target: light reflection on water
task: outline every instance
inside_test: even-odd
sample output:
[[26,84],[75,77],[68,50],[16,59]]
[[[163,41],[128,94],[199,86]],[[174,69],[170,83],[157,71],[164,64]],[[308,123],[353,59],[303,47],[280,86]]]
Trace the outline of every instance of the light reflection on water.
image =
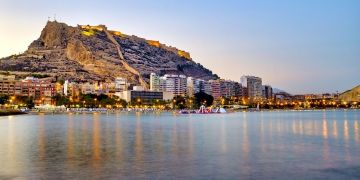
[[81,179],[90,177],[94,179],[131,177],[136,178],[163,178],[234,179],[241,177],[245,179],[260,179],[296,177],[303,179],[308,177],[334,179],[344,178],[348,179],[360,177],[359,111],[324,111],[302,112],[283,111],[277,112],[244,112],[221,115],[177,115],[169,113],[158,114],[154,113],[143,114],[139,113],[95,114],[38,115],[0,117],[0,179],[48,179],[55,178],[66,179],[75,177]]

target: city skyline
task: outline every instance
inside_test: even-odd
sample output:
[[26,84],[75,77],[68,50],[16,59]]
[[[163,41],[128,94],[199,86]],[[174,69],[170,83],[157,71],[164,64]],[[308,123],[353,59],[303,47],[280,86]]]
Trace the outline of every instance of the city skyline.
[[150,2],[145,1],[101,3],[94,1],[80,1],[68,3],[57,1],[52,2],[42,1],[28,2],[19,0],[3,2],[0,8],[0,15],[4,20],[0,29],[0,58],[25,51],[28,45],[39,36],[40,32],[49,17],[73,26],[80,24],[106,24],[110,29],[119,30],[127,34],[132,34],[149,39],[159,40],[161,42],[190,52],[194,60],[200,63],[211,70],[222,78],[240,82],[240,77],[247,74],[262,77],[264,84],[268,84],[294,94],[303,93],[342,92],[359,84],[356,78],[360,76],[360,63],[359,59],[360,51],[360,23],[356,21],[359,16],[359,2],[349,1],[340,4],[333,1],[316,1],[292,2],[278,1],[273,3],[260,1],[252,2],[244,2],[228,1],[224,3],[213,1],[199,1],[195,2],[187,1],[181,4],[173,2],[162,1]]

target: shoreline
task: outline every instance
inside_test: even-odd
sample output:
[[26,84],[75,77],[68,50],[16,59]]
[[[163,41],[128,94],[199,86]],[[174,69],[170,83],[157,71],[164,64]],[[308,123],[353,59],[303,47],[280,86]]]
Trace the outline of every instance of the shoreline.
[[[0,110],[0,117],[6,116],[19,115],[49,115],[70,114],[108,114],[129,113],[167,113],[182,114],[177,110],[160,110],[144,109],[138,110],[140,109],[130,110],[109,110],[103,109],[105,110],[86,110],[78,111],[80,110],[60,111],[38,111],[32,110],[24,112],[23,111],[13,110]],[[302,112],[326,111],[349,111],[353,110],[355,111],[360,110],[359,108],[327,108],[323,109],[262,109],[258,110],[248,109],[226,109],[227,112],[222,114],[229,114],[243,112],[279,112],[283,111]],[[193,113],[191,114],[195,114],[197,113]]]
[[20,111],[14,110],[0,110],[0,117],[5,116],[19,115],[23,115],[28,114],[28,113]]
[[[23,112],[19,114],[38,115],[49,115],[70,114],[108,114],[127,113],[169,113],[182,114],[177,112],[180,110],[141,110],[143,111],[135,110],[130,111],[124,110],[105,110],[103,111],[29,111],[25,113]],[[279,112],[283,111],[302,112],[325,111],[348,111],[350,110],[359,111],[360,109],[356,108],[357,109],[351,108],[333,108],[329,109],[270,109],[250,110],[227,110],[227,113],[222,113],[225,114],[229,114],[243,112]],[[14,115],[16,114],[12,114],[10,115]]]

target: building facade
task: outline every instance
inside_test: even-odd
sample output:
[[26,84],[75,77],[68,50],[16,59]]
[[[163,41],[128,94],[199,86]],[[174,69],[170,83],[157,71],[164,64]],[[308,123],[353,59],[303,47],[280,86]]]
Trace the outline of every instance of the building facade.
[[1,75],[0,78],[0,94],[2,94],[10,96],[20,96],[33,98],[36,103],[39,104],[52,104],[52,99],[50,99],[56,95],[56,89],[55,84],[48,80],[39,80],[38,78],[28,77],[26,79],[22,80],[17,80],[16,81],[15,76],[7,76]]
[[128,87],[127,80],[124,78],[119,77],[115,79],[115,93],[124,91],[128,90]]
[[169,92],[173,94],[175,96],[182,95],[180,96],[185,96],[187,92],[187,80],[186,76],[182,75],[179,75],[167,74],[161,77],[160,77],[154,73],[151,73],[150,78],[150,90],[152,91]]
[[271,99],[273,98],[273,94],[272,87],[269,85],[263,85],[262,88],[262,94],[263,98],[267,99]]
[[240,80],[242,86],[246,87],[247,92],[247,96],[251,99],[258,99],[262,98],[262,80],[260,77],[250,76],[242,76]]
[[118,93],[115,94],[115,95],[129,103],[134,104],[148,105],[153,104],[158,100],[170,100],[174,98],[173,94],[168,92],[155,91],[137,90],[129,90]]

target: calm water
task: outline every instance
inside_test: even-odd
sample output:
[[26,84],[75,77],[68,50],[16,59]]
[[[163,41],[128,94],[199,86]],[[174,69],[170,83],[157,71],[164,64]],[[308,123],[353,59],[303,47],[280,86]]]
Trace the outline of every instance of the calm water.
[[170,113],[157,114],[153,113],[143,114],[128,113],[108,114],[29,115],[23,116],[0,117],[0,179],[123,179],[127,178],[148,179],[291,179],[360,179],[360,111],[349,110],[343,111],[288,112],[258,112],[236,113],[221,115],[180,115],[176,116]]

